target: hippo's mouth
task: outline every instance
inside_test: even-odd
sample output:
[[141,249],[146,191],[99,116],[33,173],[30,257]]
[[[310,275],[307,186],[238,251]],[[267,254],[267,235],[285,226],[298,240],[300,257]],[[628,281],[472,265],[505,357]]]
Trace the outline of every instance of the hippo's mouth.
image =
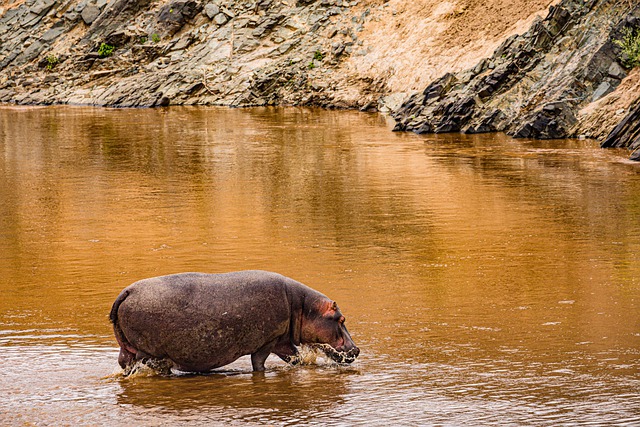
[[318,349],[325,353],[329,357],[335,362],[339,364],[350,364],[355,361],[359,354],[359,348],[354,347],[348,351],[340,351],[327,344],[316,344],[312,346]]

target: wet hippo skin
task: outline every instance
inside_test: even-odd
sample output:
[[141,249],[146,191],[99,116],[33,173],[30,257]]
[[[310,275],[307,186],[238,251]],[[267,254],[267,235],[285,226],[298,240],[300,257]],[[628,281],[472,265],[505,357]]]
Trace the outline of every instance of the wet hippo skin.
[[151,360],[163,362],[170,367],[189,372],[205,372],[229,364],[244,355],[251,355],[253,371],[263,371],[265,361],[272,352],[288,363],[297,363],[298,346],[302,344],[316,345],[338,363],[352,363],[359,353],[344,324],[345,319],[335,302],[318,292],[296,281],[278,274],[264,271],[243,271],[222,274],[184,273],[145,279],[134,283],[123,290],[114,302],[110,315],[117,341],[120,346],[119,363],[125,370],[139,360]]

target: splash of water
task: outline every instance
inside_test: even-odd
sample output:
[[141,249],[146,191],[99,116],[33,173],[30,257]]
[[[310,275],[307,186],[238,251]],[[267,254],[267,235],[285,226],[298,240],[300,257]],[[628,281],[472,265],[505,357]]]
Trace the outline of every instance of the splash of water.
[[323,352],[327,356],[332,360],[338,364],[349,364],[355,361],[356,357],[357,359],[358,352],[356,348],[346,352],[342,351],[338,351],[328,344],[312,344],[311,346],[319,351]]
[[[290,359],[287,366],[291,367],[296,366],[314,366],[337,367],[353,362],[353,358],[351,358],[349,353],[337,351],[327,344],[315,344],[311,345],[303,345],[299,347],[298,354]],[[190,373],[180,371],[174,368],[171,361],[164,359],[145,359],[135,361],[133,364],[123,369],[118,367],[110,374],[104,377],[105,380],[113,380],[125,378],[132,379],[142,377],[165,376],[174,376],[187,375]],[[234,375],[240,372],[233,372]]]
[[105,379],[134,378],[140,377],[165,376],[170,376],[176,374],[173,369],[173,365],[170,361],[162,359],[146,359],[136,361],[131,365],[123,369],[119,367],[115,369],[113,373],[102,378]]

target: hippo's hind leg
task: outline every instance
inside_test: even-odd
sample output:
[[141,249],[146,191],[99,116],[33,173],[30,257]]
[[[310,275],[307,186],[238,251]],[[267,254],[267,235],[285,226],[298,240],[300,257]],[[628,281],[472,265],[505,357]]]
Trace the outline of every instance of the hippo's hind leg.
[[118,362],[122,369],[125,369],[129,366],[133,365],[135,361],[136,357],[136,355],[125,348],[121,346],[120,351],[118,358]]
[[171,375],[172,371],[170,370],[174,367],[174,363],[168,359],[164,358],[158,358],[151,356],[144,352],[138,350],[135,354],[125,348],[121,348],[118,360],[119,364],[123,368],[125,377],[138,372],[143,365],[161,375]]

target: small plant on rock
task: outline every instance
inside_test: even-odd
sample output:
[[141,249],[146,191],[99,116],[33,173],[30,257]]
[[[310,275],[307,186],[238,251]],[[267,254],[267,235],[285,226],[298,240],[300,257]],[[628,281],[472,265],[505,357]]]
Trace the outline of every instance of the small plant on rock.
[[160,37],[157,33],[153,33],[151,37],[153,42],[156,43],[160,42],[161,38]]
[[324,57],[323,53],[319,51],[315,51],[314,54],[314,60],[321,61],[322,61]]
[[622,30],[623,38],[619,40],[614,40],[614,43],[621,48],[621,56],[620,58],[624,66],[628,68],[633,68],[640,65],[640,31],[637,29],[632,29],[627,27]]
[[115,47],[111,45],[102,42],[98,50],[99,57],[103,58],[108,57],[112,55],[115,49]]
[[50,71],[51,70],[59,63],[59,58],[55,55],[51,54],[46,57],[47,64],[45,68]]

